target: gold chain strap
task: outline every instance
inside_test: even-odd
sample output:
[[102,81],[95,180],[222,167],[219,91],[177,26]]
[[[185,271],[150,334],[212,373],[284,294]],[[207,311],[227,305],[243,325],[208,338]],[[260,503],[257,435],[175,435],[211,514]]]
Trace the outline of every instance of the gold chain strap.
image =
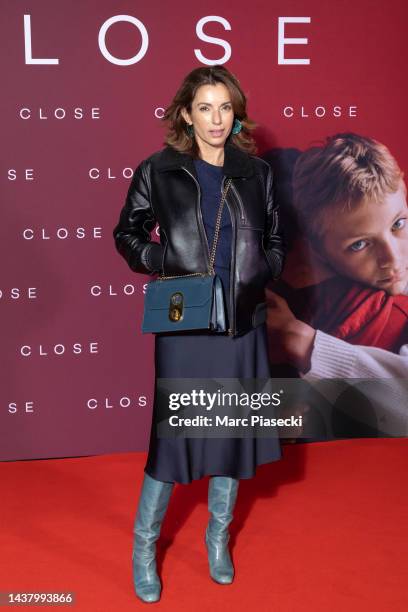
[[159,275],[158,280],[164,280],[186,277],[195,276],[205,276],[208,274],[214,274],[214,267],[215,257],[220,227],[222,215],[223,206],[229,187],[233,179],[229,178],[224,189],[221,199],[218,211],[213,241],[212,248],[210,256],[209,267],[208,273],[201,272],[191,273],[180,275],[164,276],[166,275]]

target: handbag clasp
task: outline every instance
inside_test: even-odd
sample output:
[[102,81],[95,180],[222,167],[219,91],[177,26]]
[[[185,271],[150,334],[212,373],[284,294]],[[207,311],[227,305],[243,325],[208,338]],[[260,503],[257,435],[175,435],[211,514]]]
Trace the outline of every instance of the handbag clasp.
[[181,320],[183,315],[184,301],[183,295],[181,292],[177,292],[170,295],[169,314],[169,319],[173,322],[177,322]]

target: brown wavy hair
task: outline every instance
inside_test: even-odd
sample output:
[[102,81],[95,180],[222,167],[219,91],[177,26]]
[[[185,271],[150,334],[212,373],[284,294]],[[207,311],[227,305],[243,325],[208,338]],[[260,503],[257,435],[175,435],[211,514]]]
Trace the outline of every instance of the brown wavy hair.
[[192,102],[199,87],[203,85],[214,85],[220,82],[226,86],[230,94],[234,115],[242,124],[242,130],[237,134],[229,134],[226,143],[230,142],[238,148],[250,154],[255,154],[258,148],[251,133],[258,125],[248,117],[246,108],[247,100],[236,77],[221,64],[207,67],[200,67],[193,70],[186,76],[170,104],[166,109],[162,119],[167,125],[167,132],[164,144],[169,145],[183,153],[187,153],[195,157],[199,157],[199,149],[195,138],[188,135],[187,130],[187,124],[181,113],[183,107],[191,114]]
[[401,183],[406,194],[404,175],[396,160],[385,145],[374,139],[350,132],[329,135],[321,145],[309,148],[299,156],[294,167],[293,178],[293,204],[301,222],[305,224],[311,240],[318,241],[331,223],[337,222],[334,213],[353,209],[363,201],[374,202],[381,202],[387,194],[396,193]]

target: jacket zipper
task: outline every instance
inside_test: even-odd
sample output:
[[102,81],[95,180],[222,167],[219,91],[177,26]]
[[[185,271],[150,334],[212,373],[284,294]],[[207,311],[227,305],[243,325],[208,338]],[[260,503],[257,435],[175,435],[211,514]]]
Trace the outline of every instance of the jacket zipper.
[[200,204],[201,198],[201,190],[200,186],[198,182],[194,176],[186,167],[182,166],[182,169],[186,171],[189,174],[196,184],[198,192],[196,207],[198,215],[199,221],[199,227],[201,234],[203,240],[206,246],[207,262],[207,271],[209,264],[210,258],[210,254],[208,242],[205,232],[204,225],[201,208]]
[[237,190],[233,184],[231,182],[231,188],[235,195],[239,205],[241,217],[241,220],[242,224],[245,224],[246,222],[244,213],[243,204],[240,196]]
[[[236,241],[236,231],[235,216],[233,211],[226,197],[225,202],[229,210],[230,215],[232,223],[233,230],[232,253],[232,258],[230,270],[230,309],[231,317],[230,326],[228,330],[228,336],[234,336],[235,330],[235,314],[234,310],[235,286],[235,263]],[[224,188],[225,176],[222,183],[221,193]],[[235,192],[232,181],[230,186]]]

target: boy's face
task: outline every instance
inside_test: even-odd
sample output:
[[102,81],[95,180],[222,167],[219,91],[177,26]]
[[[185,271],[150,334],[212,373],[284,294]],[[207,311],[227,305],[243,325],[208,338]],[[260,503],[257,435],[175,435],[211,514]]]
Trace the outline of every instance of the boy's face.
[[328,228],[327,225],[323,240],[323,251],[328,263],[339,273],[376,288],[384,290],[393,295],[404,293],[408,288],[408,210],[404,186],[402,181],[399,190],[392,194],[388,194],[381,203],[363,202],[355,207],[352,211],[338,212]]

